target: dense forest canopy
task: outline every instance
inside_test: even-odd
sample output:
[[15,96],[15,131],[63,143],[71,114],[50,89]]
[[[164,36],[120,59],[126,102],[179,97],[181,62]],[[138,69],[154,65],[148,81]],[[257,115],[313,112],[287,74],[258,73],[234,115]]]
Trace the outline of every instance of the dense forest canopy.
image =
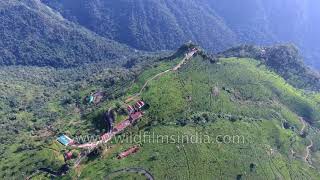
[[150,50],[175,49],[188,40],[192,40],[198,43],[203,47],[214,52],[220,51],[235,45],[244,43],[249,44],[269,45],[275,43],[295,43],[302,51],[303,55],[306,59],[307,64],[320,67],[318,62],[320,58],[319,52],[320,48],[316,42],[320,41],[319,37],[320,27],[318,21],[320,18],[320,12],[318,9],[320,2],[316,0],[307,0],[303,1],[293,0],[243,0],[239,1],[227,0],[166,0],[162,1],[154,0],[138,0],[134,1],[130,0],[121,1],[115,0],[70,0],[66,1],[60,0],[43,0],[47,5],[60,12],[62,16],[91,30],[104,37],[110,38],[129,45],[138,49]]

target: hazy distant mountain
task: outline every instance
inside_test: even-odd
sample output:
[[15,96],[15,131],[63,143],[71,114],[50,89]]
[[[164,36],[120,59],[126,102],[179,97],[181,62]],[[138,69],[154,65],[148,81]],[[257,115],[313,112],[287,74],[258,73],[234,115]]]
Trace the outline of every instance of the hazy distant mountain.
[[66,18],[82,25],[104,37],[110,38],[129,45],[139,49],[149,50],[172,49],[189,40],[197,42],[204,47],[216,51],[240,43],[269,44],[279,42],[291,42],[296,44],[303,50],[304,54],[307,58],[309,64],[318,65],[315,59],[319,57],[320,46],[315,42],[319,42],[320,38],[317,33],[320,32],[320,25],[316,22],[320,17],[320,11],[316,8],[320,6],[320,2],[316,0],[308,0],[304,1],[296,0],[243,0],[239,1],[229,0],[165,0],[161,1],[157,0],[72,0],[65,1],[61,0],[44,0],[42,1],[57,10]]
[[320,7],[320,1],[314,0],[307,0],[303,1],[295,0],[270,0],[266,1],[262,0],[243,0],[239,1],[227,0],[222,1],[216,0],[204,0],[219,16],[223,18],[228,27],[235,33],[241,42],[257,44],[261,44],[281,42],[287,42],[294,43],[300,47],[307,59],[307,63],[319,66],[320,68],[320,63],[315,58],[319,59],[320,45],[315,43],[320,41],[320,37],[318,34],[320,31],[320,26],[317,22],[320,18],[320,12],[317,7]]

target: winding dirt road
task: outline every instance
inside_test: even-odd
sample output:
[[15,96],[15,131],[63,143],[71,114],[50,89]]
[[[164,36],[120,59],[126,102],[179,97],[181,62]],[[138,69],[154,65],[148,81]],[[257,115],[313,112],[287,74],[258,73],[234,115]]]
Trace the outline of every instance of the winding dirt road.
[[185,62],[193,57],[193,55],[199,50],[194,50],[186,54],[184,58],[174,67],[159,73],[147,80],[143,86],[142,87],[140,91],[136,96],[138,96],[142,93],[145,88],[149,83],[151,81],[160,76],[162,76],[162,75],[171,71],[177,71]]
[[171,69],[174,71],[178,70],[182,65],[194,55],[197,51],[198,50],[194,50],[186,54],[184,59],[178,64],[173,68]]
[[311,164],[311,160],[308,158],[310,158],[310,154],[312,146],[313,146],[313,142],[312,139],[308,138],[309,142],[310,140],[310,145],[306,147],[306,152],[307,152],[304,158],[305,162],[309,163],[310,164]]
[[110,177],[114,175],[119,175],[123,173],[136,173],[144,175],[147,179],[148,180],[154,180],[154,178],[152,174],[148,171],[142,168],[124,168],[126,169],[121,169],[113,172],[108,175],[105,179],[106,180],[112,179]]
[[304,133],[304,131],[306,127],[306,123],[303,118],[304,117],[299,117],[299,119],[303,126],[302,127],[300,131],[300,135],[303,135]]
[[160,76],[161,76],[166,73],[171,71],[171,69],[169,69],[167,70],[162,72],[158,74],[147,80],[143,86],[138,94],[138,96],[142,93],[145,88],[149,83],[151,81]]
[[69,166],[67,164],[63,164],[65,165],[61,166],[59,170],[57,171],[52,170],[52,169],[45,167],[37,169],[34,173],[29,176],[25,178],[25,180],[29,180],[36,175],[41,172],[43,172],[49,174],[53,177],[60,177],[64,175],[69,170]]
[[95,150],[100,144],[104,144],[111,140],[117,133],[106,133],[109,135],[106,137],[102,137],[102,140],[97,141],[92,143],[82,144],[84,145],[78,145],[74,147],[81,148],[87,148],[87,150],[82,154],[80,156],[76,161],[74,164],[74,167],[77,167],[85,157]]
[[[304,155],[304,160],[305,162],[310,164],[311,166],[311,160],[309,159],[311,155],[311,149],[313,145],[313,143],[312,139],[308,137],[307,139],[310,141],[310,145],[307,146],[305,150],[306,152],[305,157]],[[300,135],[303,135],[306,127],[307,127],[307,124],[303,117],[299,117],[299,119],[303,125],[300,131]]]

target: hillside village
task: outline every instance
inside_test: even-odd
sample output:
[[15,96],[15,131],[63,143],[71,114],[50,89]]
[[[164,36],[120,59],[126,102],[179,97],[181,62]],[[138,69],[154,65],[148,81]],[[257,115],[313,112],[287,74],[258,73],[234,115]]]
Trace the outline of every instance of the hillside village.
[[[170,111],[175,112],[174,117],[176,121],[161,122],[169,127],[172,125],[176,128],[189,128],[195,125],[209,128],[217,126],[224,127],[223,132],[227,129],[241,122],[249,122],[250,126],[259,127],[259,123],[274,123],[268,119],[273,112],[273,106],[267,94],[262,97],[251,97],[245,101],[243,93],[237,92],[236,86],[232,87],[227,85],[219,86],[218,82],[227,77],[233,76],[238,77],[237,71],[242,71],[242,77],[248,71],[232,64],[237,62],[235,58],[218,59],[205,53],[194,46],[189,45],[181,47],[187,51],[178,51],[175,56],[183,57],[173,62],[167,62],[169,66],[155,67],[160,69],[156,71],[146,72],[144,78],[137,81],[124,96],[120,98],[117,102],[103,108],[99,113],[96,120],[103,129],[97,138],[82,139],[68,132],[58,135],[53,144],[60,149],[59,156],[63,156],[64,163],[58,168],[46,167],[35,169],[29,179],[38,175],[46,175],[50,177],[58,177],[74,173],[80,174],[96,167],[87,166],[88,163],[104,161],[111,161],[110,167],[128,163],[133,159],[145,157],[148,153],[152,152],[149,162],[167,160],[157,157],[156,153],[161,146],[150,144],[128,144],[124,146],[118,139],[127,137],[128,133],[138,133],[140,128],[146,130],[151,126],[157,129],[156,125],[149,125],[156,122],[149,119],[153,113],[160,113],[170,121],[170,116],[166,117],[165,113]],[[291,144],[284,147],[284,142],[277,141],[273,144],[264,141],[260,148],[265,159],[275,158],[284,149],[292,159],[298,162],[302,161],[314,169],[315,165],[314,157],[314,135],[315,131],[310,124],[310,119],[306,122],[306,117],[297,108],[296,113],[302,117],[283,120],[276,118],[276,129],[281,126],[281,133],[287,131],[290,135]],[[214,82],[204,93],[210,93],[208,98],[197,98],[196,92],[188,93],[182,95],[165,94],[159,101],[157,94],[160,90],[174,92],[176,86],[169,83],[177,83],[181,81],[174,78],[163,87],[161,81],[169,77],[181,76],[185,82],[189,79],[184,77],[185,73],[189,73],[189,69],[199,66],[199,64],[206,64],[218,68]],[[158,174],[150,168],[145,168],[134,164],[134,166],[120,166],[104,175],[108,177],[119,176],[127,174],[139,174],[151,180]],[[90,112],[95,112],[94,108],[99,108],[102,104],[108,101],[106,97],[107,93],[100,89],[99,91],[91,91],[82,97],[84,108],[89,107]],[[197,108],[197,104],[193,102],[202,103],[201,111],[183,119],[178,118],[182,115],[180,109]],[[221,112],[220,108],[226,108],[224,104],[215,99],[225,98],[226,95],[230,100],[224,99],[225,103],[232,103],[235,108],[236,104],[240,113]],[[259,168],[256,159],[247,162],[251,174]],[[246,104],[255,104],[255,110],[259,115],[259,119],[245,108]],[[181,156],[185,146],[180,144],[176,146],[178,152],[177,156]],[[232,74],[227,70],[230,66],[241,68],[237,70],[233,69],[236,73]],[[255,93],[255,96],[263,92],[247,89],[245,93]],[[245,133],[244,127],[237,125],[236,128],[239,133]],[[235,179],[241,179],[246,174],[238,172]],[[212,112],[201,112],[207,107],[215,108]],[[224,128],[226,121],[216,121],[216,119],[224,119],[229,120],[229,125]],[[266,71],[263,78],[275,77]],[[293,88],[282,80],[278,80],[289,89]],[[184,100],[190,107],[183,103],[179,104],[177,97]],[[205,78],[208,73],[203,69],[201,78]],[[309,101],[298,94],[299,101]],[[218,139],[220,145],[214,148],[218,151],[223,139]],[[234,146],[223,146],[233,152]],[[267,109],[259,104],[266,102]],[[253,66],[249,64],[250,69],[254,69],[259,65]],[[252,98],[261,98],[256,102],[252,101]],[[198,82],[208,82],[208,79],[196,81]],[[239,146],[239,152],[246,147]],[[317,118],[317,113],[309,116]],[[303,141],[306,145],[301,145],[298,141]],[[189,166],[188,173],[193,172]],[[186,87],[185,83],[181,83],[182,87]],[[243,59],[244,63],[251,60]],[[248,79],[253,78],[248,73]],[[207,159],[213,158],[210,154]],[[187,131],[192,133],[192,128]],[[217,130],[213,131],[209,130],[218,134]],[[262,132],[263,128],[257,131]],[[234,176],[235,172],[229,175]]]
[[[101,147],[109,142],[116,136],[120,134],[128,128],[128,127],[133,126],[143,117],[144,113],[143,111],[146,104],[143,100],[139,100],[139,96],[148,85],[149,82],[153,80],[170,71],[176,71],[191,58],[197,53],[198,49],[195,47],[191,46],[183,59],[174,67],[159,73],[148,79],[142,87],[138,93],[133,96],[129,96],[124,103],[127,107],[126,109],[128,114],[126,119],[116,124],[112,113],[112,109],[108,110],[103,117],[106,128],[108,131],[101,135],[99,139],[93,142],[89,142],[80,144],[80,143],[65,134],[61,134],[56,140],[64,146],[71,148],[73,150],[67,151],[63,154],[65,164],[56,172],[48,168],[41,168],[35,171],[31,176],[27,177],[27,179],[30,179],[37,174],[42,172],[47,173],[53,176],[61,176],[65,174],[72,168],[77,168],[84,159],[91,154],[98,148]],[[97,105],[104,100],[105,93],[101,91],[97,91],[99,92],[94,92],[87,96],[83,99],[85,104],[93,104]],[[140,150],[139,145],[135,145],[124,151],[119,153],[117,157],[120,160],[132,154],[136,153]],[[137,100],[133,105],[132,100]]]

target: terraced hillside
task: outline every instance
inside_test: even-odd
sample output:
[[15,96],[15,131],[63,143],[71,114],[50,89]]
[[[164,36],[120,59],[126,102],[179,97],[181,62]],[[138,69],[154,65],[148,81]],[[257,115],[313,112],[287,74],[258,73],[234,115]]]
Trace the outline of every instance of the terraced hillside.
[[[68,175],[70,177],[78,176],[82,178],[94,177],[101,179],[112,173],[124,168],[137,167],[146,169],[157,179],[210,179],[214,178],[219,179],[317,179],[319,167],[319,147],[317,127],[319,127],[319,94],[308,94],[291,86],[282,78],[254,59],[222,58],[217,62],[206,60],[199,55],[193,58],[185,64],[179,70],[166,73],[151,81],[140,96],[148,105],[144,118],[135,126],[124,134],[127,140],[148,133],[152,139],[148,141],[142,140],[135,142],[125,141],[121,143],[113,143],[110,149],[104,151],[99,158],[85,161],[79,168]],[[181,61],[182,56],[171,61],[164,61],[154,67],[142,73],[128,92],[128,96],[139,92],[144,83],[151,77],[177,64]],[[141,150],[137,153],[121,160],[115,158],[118,153],[137,143],[141,145]],[[133,177],[125,173],[112,178]],[[310,141],[317,142],[310,147]],[[305,160],[310,151],[311,156]],[[301,122],[301,118],[305,120],[305,124]],[[202,138],[202,140],[191,139],[193,138]],[[190,137],[186,139],[178,137]]]
[[[56,92],[56,98],[48,99],[48,107],[56,113],[56,119],[50,122],[50,126],[55,127],[55,133],[42,138],[35,133],[31,141],[35,140],[33,146],[21,147],[17,143],[7,147],[5,164],[1,165],[3,179],[9,177],[26,177],[34,173],[33,179],[49,179],[53,174],[42,172],[43,168],[56,172],[65,164],[63,156],[65,152],[73,151],[73,156],[82,156],[83,150],[70,146],[64,147],[55,140],[58,134],[66,134],[73,138],[100,135],[105,132],[104,113],[110,109],[114,110],[116,124],[127,117],[126,106],[131,103],[125,100],[143,99],[147,104],[143,118],[138,122],[104,146],[99,147],[75,166],[72,160],[67,162],[70,169],[65,176],[55,178],[68,179],[74,178],[87,179],[91,178],[100,179],[108,178],[115,179],[142,179],[150,176],[156,179],[225,179],[317,179],[320,166],[319,139],[320,113],[319,109],[320,97],[319,93],[294,88],[281,77],[273,72],[260,61],[252,59],[235,57],[215,59],[198,50],[189,60],[187,52],[182,48],[172,57],[162,58],[148,66],[132,81],[133,73],[127,72],[127,77],[122,77],[116,72],[106,69],[87,81],[79,82],[82,86],[75,85],[69,92]],[[97,89],[107,92],[108,96],[102,103],[91,105],[80,102],[86,95]],[[122,159],[117,158],[118,154],[136,145],[140,146],[139,151]],[[99,81],[94,79],[104,76],[103,72],[117,75],[117,81],[112,81],[106,86],[107,80]],[[28,140],[28,132],[24,132],[25,139],[19,139],[22,143]],[[60,93],[65,96],[63,101],[57,97]],[[26,173],[21,176],[18,171]],[[180,68],[175,70],[180,63]],[[30,121],[24,118],[24,122]]]

